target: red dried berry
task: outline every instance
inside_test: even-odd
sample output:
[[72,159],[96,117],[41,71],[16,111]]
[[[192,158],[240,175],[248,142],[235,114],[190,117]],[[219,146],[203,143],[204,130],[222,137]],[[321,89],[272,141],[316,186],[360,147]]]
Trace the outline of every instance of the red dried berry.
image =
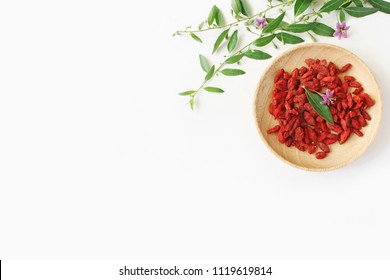
[[364,110],[361,110],[361,113],[363,117],[367,120],[371,120],[371,116]]
[[341,73],[346,72],[348,70],[349,70],[352,65],[349,63],[345,65],[340,69],[340,71]]
[[308,149],[308,153],[311,154],[315,153],[316,149],[316,146],[314,145],[309,145]]
[[367,122],[365,118],[361,115],[359,115],[358,118],[358,120],[361,126],[363,127],[367,125]]
[[361,125],[359,121],[355,119],[352,119],[351,122],[351,126],[355,129],[359,130],[361,129]]
[[328,145],[330,145],[335,143],[339,140],[335,139],[324,139],[323,142],[324,143]]
[[275,76],[274,81],[275,84],[278,80],[279,82],[279,80],[283,75],[284,71],[283,67],[282,70],[281,68]]
[[323,152],[317,152],[315,155],[317,159],[322,159],[326,157],[327,153]]
[[349,129],[348,127],[347,130],[343,131],[340,135],[340,139],[339,143],[342,144],[346,142],[350,135],[351,131],[350,127]]
[[278,132],[280,129],[281,128],[280,125],[277,125],[272,128],[267,130],[267,133],[270,134]]
[[353,81],[349,83],[350,88],[351,87],[360,88],[361,86],[361,84],[360,83],[356,81]]
[[315,125],[316,121],[315,120],[311,115],[311,114],[305,111],[304,114],[304,118],[307,123],[311,125]]
[[326,144],[322,142],[320,142],[319,141],[318,146],[323,152],[328,153],[330,152],[329,146]]
[[361,137],[363,137],[363,134],[360,130],[353,128],[353,132],[358,136]]
[[303,131],[302,127],[297,127],[295,131],[295,141],[298,142],[302,142],[302,141],[304,138],[304,129]]

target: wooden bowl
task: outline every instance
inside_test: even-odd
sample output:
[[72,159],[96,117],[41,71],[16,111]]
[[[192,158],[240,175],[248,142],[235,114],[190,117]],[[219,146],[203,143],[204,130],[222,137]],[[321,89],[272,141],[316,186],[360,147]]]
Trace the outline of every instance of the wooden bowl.
[[[276,154],[279,158],[295,167],[311,171],[327,171],[343,167],[357,158],[364,153],[373,140],[379,128],[381,118],[382,104],[380,90],[375,78],[372,73],[362,60],[352,53],[338,46],[327,44],[312,43],[310,44],[302,44],[285,52],[275,59],[271,65],[266,69],[260,80],[255,93],[254,108],[254,113],[257,127],[260,135],[269,149]],[[319,160],[313,155],[298,150],[294,147],[288,147],[277,140],[277,134],[266,134],[268,129],[279,123],[269,112],[268,108],[271,101],[271,93],[274,87],[274,78],[277,72],[282,68],[291,73],[294,68],[299,68],[305,65],[304,61],[306,58],[323,59],[334,62],[339,67],[351,62],[352,66],[346,73],[346,75],[353,75],[362,85],[366,93],[368,93],[376,104],[366,111],[371,115],[372,119],[361,131],[364,133],[364,137],[358,137],[353,132],[346,143],[341,145],[337,143],[330,145],[331,152],[323,159]]]

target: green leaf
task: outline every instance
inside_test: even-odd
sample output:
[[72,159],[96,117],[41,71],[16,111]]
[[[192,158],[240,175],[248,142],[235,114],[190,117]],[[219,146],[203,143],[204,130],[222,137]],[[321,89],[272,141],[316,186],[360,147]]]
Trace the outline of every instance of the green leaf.
[[310,5],[312,1],[310,0],[297,0],[294,6],[294,15],[295,17],[301,14],[305,11],[307,10],[307,9]]
[[308,23],[306,24],[292,24],[285,27],[282,29],[284,30],[295,33],[301,33],[306,32],[312,30],[315,25],[314,23]]
[[243,58],[244,54],[238,54],[240,55],[236,55],[228,58],[225,62],[225,63],[229,64],[233,64],[238,62]]
[[304,87],[306,94],[307,97],[310,104],[317,113],[330,124],[334,125],[334,121],[331,113],[328,106],[324,104],[320,104],[321,101],[323,101],[322,97],[321,97],[317,94],[309,91]]
[[272,34],[274,35],[270,35],[265,37],[261,37],[255,40],[252,44],[257,47],[261,47],[266,45],[270,43],[275,37],[276,35]]
[[211,9],[209,14],[208,19],[207,21],[209,26],[212,25],[212,24],[216,18],[216,15],[218,11],[218,9],[215,4]]
[[348,1],[346,2],[342,5],[341,6],[340,8],[345,8],[351,5],[349,4],[352,4],[352,1]]
[[284,44],[296,44],[304,42],[305,41],[301,38],[297,36],[289,34],[284,32],[279,32],[281,33],[276,34],[277,39],[283,43]]
[[205,81],[207,81],[211,79],[214,74],[215,70],[215,66],[213,65],[208,72],[205,77]]
[[202,30],[203,27],[205,23],[204,21],[200,23],[198,27],[198,30]]
[[250,8],[246,0],[240,0],[240,2],[242,9],[242,14],[248,17],[250,16]]
[[378,10],[377,8],[359,7],[349,7],[344,9],[348,14],[354,17],[363,17],[377,12]]
[[358,7],[363,7],[363,5],[361,1],[359,0],[352,0],[353,3]]
[[229,31],[229,29],[227,29],[223,31],[218,37],[215,43],[214,44],[213,50],[212,53],[213,54],[215,53],[225,38]]
[[195,90],[190,90],[188,91],[187,91],[179,93],[179,95],[184,96],[193,95],[191,94],[195,93]]
[[237,69],[226,68],[221,71],[222,74],[228,76],[236,76],[245,74],[245,72],[243,70]]
[[340,22],[344,22],[345,20],[345,14],[343,10],[340,10],[339,14],[339,18]]
[[210,69],[209,63],[208,62],[206,58],[207,57],[202,56],[204,55],[199,55],[200,64],[202,69],[203,69],[207,74]]
[[235,30],[230,38],[229,43],[228,41],[228,45],[227,47],[230,54],[235,48],[237,44],[238,38],[238,30]]
[[283,13],[269,23],[268,24],[263,30],[263,33],[269,33],[278,28],[282,21],[285,15],[285,12],[283,12]]
[[221,11],[218,9],[216,16],[215,21],[218,27],[222,26],[224,23],[223,15]]
[[334,10],[336,10],[340,8],[344,3],[344,0],[330,0],[323,5],[319,11],[320,12],[326,12],[328,13]]
[[259,50],[250,50],[244,53],[245,56],[251,59],[260,60],[265,60],[271,58],[272,56],[267,53],[264,52]]
[[203,42],[198,36],[193,33],[190,33],[190,36],[196,41],[200,43],[204,43]]
[[224,90],[221,89],[216,87],[206,87],[203,89],[209,92],[218,93],[224,93]]
[[390,14],[390,3],[386,1],[378,0],[368,0],[368,1],[372,6],[376,8],[380,11],[384,13]]
[[242,8],[240,0],[231,0],[231,5],[233,12],[237,15],[238,15],[242,12]]
[[189,99],[189,104],[192,111],[194,108],[194,106],[195,96],[191,96],[190,101]]
[[323,36],[333,37],[333,35],[335,31],[334,29],[322,23],[316,23],[316,24],[313,29],[312,29],[315,34]]
[[[279,28],[284,28],[284,27],[289,25],[289,23],[286,23],[288,22],[282,20],[279,26]],[[266,18],[266,21],[268,24],[274,20],[274,18]]]
[[346,2],[340,7],[343,8],[344,8],[349,6],[354,2],[351,0]]

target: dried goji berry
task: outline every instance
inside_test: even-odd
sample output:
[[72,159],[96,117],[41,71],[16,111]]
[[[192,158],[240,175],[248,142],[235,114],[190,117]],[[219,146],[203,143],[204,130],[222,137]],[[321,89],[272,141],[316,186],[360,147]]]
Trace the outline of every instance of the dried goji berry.
[[314,59],[308,58],[309,59],[305,59],[305,62],[309,67],[316,62]]
[[304,138],[304,129],[303,131],[302,127],[297,127],[295,131],[295,141],[298,142],[302,142],[302,141]]
[[278,91],[283,91],[287,90],[287,81],[283,79],[279,79],[281,80],[277,81],[275,85],[276,89],[280,90]]
[[333,144],[337,142],[337,139],[324,139],[323,142],[324,143],[328,145],[329,145]]
[[314,145],[309,145],[308,149],[308,153],[311,154],[315,153],[316,149],[316,146]]
[[325,76],[327,77],[323,78],[323,81],[326,82],[334,82],[336,78],[335,76]]
[[273,96],[274,99],[278,101],[286,97],[287,96],[287,92],[283,91],[282,91],[278,93]]
[[341,71],[342,73],[348,71],[346,70],[350,70],[349,69],[352,65],[349,63],[345,65],[340,69],[340,73]]
[[277,83],[275,82],[279,81],[279,79],[283,76],[284,70],[283,68],[279,70],[274,79],[274,83]]
[[296,89],[297,85],[297,78],[293,77],[291,77],[288,81],[288,82],[287,86],[288,90],[292,90]]
[[332,130],[338,134],[342,132],[343,131],[342,127],[341,127],[337,124],[332,125],[327,122],[326,125],[327,123],[328,128]]
[[309,77],[313,76],[313,72],[314,71],[310,70],[309,71],[302,75],[301,79],[305,80],[306,79]]
[[360,83],[356,81],[353,81],[349,83],[349,86],[357,88],[360,88],[361,86],[361,84]]
[[307,126],[308,135],[310,140],[314,143],[318,142],[317,141],[317,135],[313,128],[309,126]]
[[363,135],[363,134],[360,130],[353,128],[353,131],[357,136],[362,137]]
[[318,141],[322,141],[326,139],[327,137],[327,133],[322,131],[321,130],[317,139]]
[[367,120],[371,120],[371,116],[364,110],[361,110],[361,113],[363,117]]
[[274,127],[267,130],[267,133],[270,134],[278,132],[280,129],[281,128],[280,125],[278,125],[274,126]]
[[310,115],[311,114],[305,111],[304,114],[304,118],[307,123],[311,125],[315,125],[316,122],[315,119]]
[[283,131],[281,130],[279,130],[278,134],[278,138],[279,142],[283,144],[285,142],[285,138],[283,136]]
[[327,153],[323,152],[317,152],[315,155],[317,159],[322,159],[326,157]]
[[342,144],[346,142],[350,135],[351,131],[350,127],[349,129],[348,127],[347,130],[343,131],[340,135],[340,139],[339,143]]
[[285,140],[285,144],[288,148],[289,147],[292,145],[293,139],[290,137]]
[[360,95],[365,101],[365,102],[369,108],[370,107],[373,106],[375,103],[368,94],[364,93],[361,93]]
[[359,115],[358,118],[358,120],[361,126],[363,127],[367,125],[366,119],[361,115]]
[[361,129],[361,125],[359,121],[355,119],[352,119],[351,122],[351,126],[356,129],[359,130]]
[[323,151],[326,153],[329,153],[330,151],[329,146],[326,144],[322,142],[318,142],[318,147]]
[[299,68],[299,76],[303,76],[308,70],[305,66],[301,66],[303,67]]
[[284,106],[283,105],[281,102],[275,109],[274,112],[274,117],[277,118],[279,117],[282,111]]
[[349,111],[348,114],[350,118],[353,118],[358,114],[354,111]]
[[329,68],[330,75],[337,75],[339,72],[338,68],[336,66],[333,62],[330,62],[328,66]]
[[357,88],[353,91],[354,96],[355,95],[356,95],[362,92],[363,92],[363,88],[361,87],[359,87]]

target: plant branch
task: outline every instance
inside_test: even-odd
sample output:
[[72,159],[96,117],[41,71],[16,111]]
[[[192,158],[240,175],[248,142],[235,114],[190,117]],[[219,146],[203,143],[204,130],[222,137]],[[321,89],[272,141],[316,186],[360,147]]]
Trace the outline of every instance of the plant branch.
[[271,5],[269,6],[264,10],[246,18],[241,19],[231,23],[219,26],[212,26],[204,29],[198,30],[199,29],[193,30],[189,29],[179,30],[176,31],[176,34],[182,34],[189,33],[187,34],[194,33],[198,33],[205,32],[213,30],[228,28],[230,28],[243,22],[247,22],[275,8],[286,5],[286,3],[282,3],[275,5]]

